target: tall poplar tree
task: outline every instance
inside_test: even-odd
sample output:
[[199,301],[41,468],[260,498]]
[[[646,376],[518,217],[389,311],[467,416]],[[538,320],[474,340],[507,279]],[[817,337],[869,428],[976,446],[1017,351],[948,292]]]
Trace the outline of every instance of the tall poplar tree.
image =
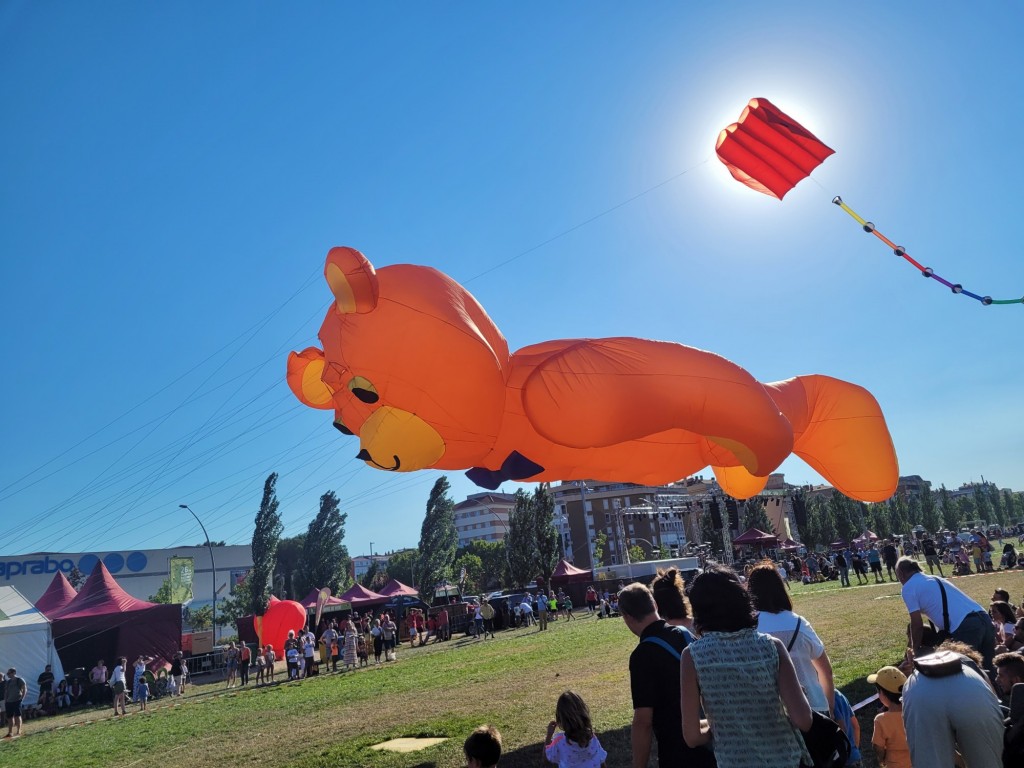
[[744,511],[743,518],[743,523],[741,532],[751,528],[755,528],[769,534],[775,534],[777,533],[770,521],[765,506],[765,500],[758,496],[749,498],[743,502]]
[[349,583],[350,559],[344,541],[347,513],[341,512],[338,498],[332,490],[321,495],[319,512],[308,527],[303,545],[300,569],[306,589],[329,587],[333,594],[340,594]]
[[515,587],[526,587],[536,578],[536,541],[532,500],[529,494],[521,488],[515,492],[515,504],[509,515],[509,527],[506,539],[506,548],[510,577]]
[[277,473],[271,473],[266,479],[260,508],[256,516],[252,544],[253,567],[248,577],[250,601],[249,610],[254,614],[262,614],[266,609],[270,594],[270,583],[277,560],[277,550],[283,526],[279,512],[279,502],[276,496]]
[[929,533],[933,534],[939,530],[942,526],[942,520],[940,511],[931,492],[926,490],[922,495],[921,502],[921,514],[922,520],[921,524]]
[[417,567],[417,575],[421,597],[428,604],[433,602],[436,585],[452,578],[452,569],[455,559],[458,537],[454,521],[454,502],[448,495],[450,485],[447,477],[441,476],[435,483],[430,493],[426,507],[426,512],[421,529]]
[[554,502],[549,492],[547,484],[540,484],[535,489],[531,500],[531,504],[534,532],[536,559],[536,569],[546,586],[550,586],[550,579],[552,574],[559,562],[560,546],[559,534],[553,523],[554,509]]

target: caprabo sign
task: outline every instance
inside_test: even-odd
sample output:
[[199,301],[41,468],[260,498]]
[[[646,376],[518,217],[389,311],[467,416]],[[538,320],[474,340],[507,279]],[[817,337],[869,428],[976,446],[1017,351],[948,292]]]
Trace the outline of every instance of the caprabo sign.
[[111,574],[117,574],[125,570],[134,573],[140,573],[148,566],[148,559],[146,554],[140,551],[135,551],[126,555],[116,552],[108,553],[103,555],[93,554],[76,555],[78,563],[71,557],[63,555],[37,555],[31,558],[9,559],[0,559],[0,580],[7,581],[20,576],[55,574],[58,570],[68,575],[76,566],[83,575],[90,574],[98,562],[102,561]]

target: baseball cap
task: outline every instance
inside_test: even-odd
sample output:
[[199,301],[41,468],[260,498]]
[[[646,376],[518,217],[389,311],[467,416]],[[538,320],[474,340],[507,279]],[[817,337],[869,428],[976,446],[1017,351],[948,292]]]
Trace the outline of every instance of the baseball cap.
[[899,694],[907,679],[903,672],[893,666],[886,666],[881,668],[878,672],[867,677],[868,684],[876,684],[890,693]]

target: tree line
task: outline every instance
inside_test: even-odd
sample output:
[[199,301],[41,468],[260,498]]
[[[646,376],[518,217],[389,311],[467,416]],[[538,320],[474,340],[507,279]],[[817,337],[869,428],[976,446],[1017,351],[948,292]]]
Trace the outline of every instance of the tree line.
[[[539,577],[547,582],[558,563],[560,552],[559,535],[553,524],[554,504],[547,485],[538,486],[533,492],[517,491],[505,541],[472,541],[459,548],[449,481],[443,476],[436,481],[428,497],[417,548],[392,553],[385,566],[375,561],[360,581],[367,589],[378,590],[393,578],[419,590],[422,601],[432,604],[436,587],[448,584],[463,594],[476,594],[505,585],[525,587]],[[244,581],[233,586],[232,595],[218,603],[217,624],[230,625],[240,616],[264,613],[271,595],[281,599],[300,599],[312,590],[328,587],[335,596],[342,593],[352,585],[352,561],[344,541],[347,514],[341,510],[339,499],[332,490],[320,496],[319,511],[304,533],[282,538],[283,526],[276,489],[277,472],[266,477],[260,506],[255,516],[251,546],[253,567]],[[197,630],[211,626],[210,607],[191,611],[187,619]],[[170,583],[169,579],[152,599],[157,602],[170,602]]]
[[809,548],[827,545],[836,540],[850,541],[868,529],[882,538],[890,538],[898,534],[909,535],[914,528],[920,526],[930,533],[946,529],[957,531],[971,521],[980,520],[1002,527],[1015,525],[1024,518],[1024,494],[1000,490],[991,485],[975,485],[972,493],[952,498],[943,484],[937,492],[926,492],[920,495],[899,493],[885,502],[867,503],[855,501],[834,490],[827,498],[819,495],[808,498],[801,491],[792,499],[796,508],[802,505],[805,515],[797,514],[797,519],[806,518],[806,524],[798,527],[802,542]]

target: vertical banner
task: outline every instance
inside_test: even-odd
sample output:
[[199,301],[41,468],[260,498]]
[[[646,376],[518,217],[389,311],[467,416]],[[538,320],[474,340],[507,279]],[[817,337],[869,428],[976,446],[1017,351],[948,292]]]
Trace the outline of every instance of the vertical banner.
[[195,570],[193,557],[170,557],[169,562],[169,576],[171,591],[171,603],[189,604],[193,598],[193,583]]
[[331,589],[326,587],[319,591],[316,602],[315,619],[312,629],[315,631],[319,626],[322,612],[324,607],[331,596]]

